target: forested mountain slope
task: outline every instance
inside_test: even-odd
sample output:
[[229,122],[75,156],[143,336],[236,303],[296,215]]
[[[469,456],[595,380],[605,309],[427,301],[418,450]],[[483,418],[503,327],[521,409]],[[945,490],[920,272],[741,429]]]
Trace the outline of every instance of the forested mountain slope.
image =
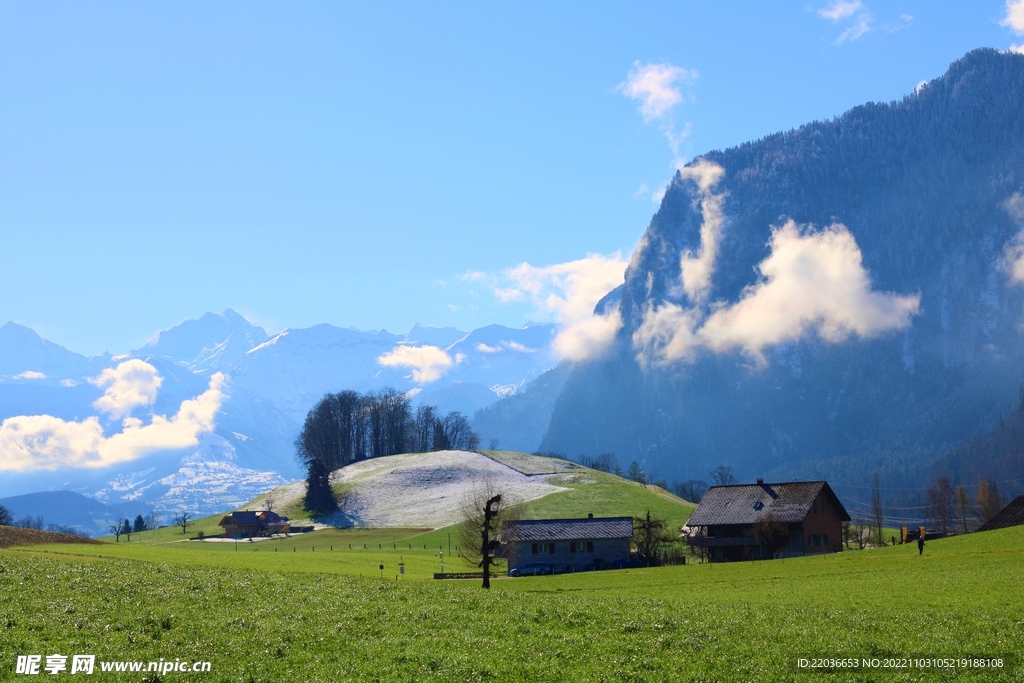
[[621,462],[634,459],[668,477],[703,475],[717,463],[732,464],[743,477],[804,474],[826,461],[843,464],[844,477],[855,478],[884,460],[894,472],[913,463],[924,466],[965,439],[992,427],[1011,405],[1024,371],[1021,285],[1013,277],[1024,206],[1024,55],[977,49],[952,65],[946,74],[895,103],[862,105],[839,117],[698,158],[676,175],[632,259],[624,284],[599,304],[598,313],[619,309],[624,322],[614,346],[603,358],[575,365],[559,398],[541,450],[616,454]]

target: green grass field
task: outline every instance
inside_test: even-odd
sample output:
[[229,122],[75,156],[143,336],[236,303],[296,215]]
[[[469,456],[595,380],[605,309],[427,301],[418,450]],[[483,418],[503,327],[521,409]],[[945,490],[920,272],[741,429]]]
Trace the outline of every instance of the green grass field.
[[[489,593],[471,581],[396,580],[389,567],[383,582],[375,565],[382,550],[347,550],[348,542],[385,543],[384,532],[333,531],[231,548],[230,544],[194,543],[81,545],[16,548],[0,551],[0,585],[6,598],[0,606],[0,680],[23,679],[13,674],[16,654],[93,653],[101,660],[209,659],[212,673],[168,673],[159,680],[256,681],[468,681],[757,681],[1022,680],[1024,643],[1024,529],[1018,528],[929,542],[922,558],[911,545],[781,561],[669,567],[495,581]],[[1004,669],[983,671],[799,673],[795,668],[796,656],[944,657],[968,654],[1004,658]],[[419,543],[420,551],[403,551],[411,580],[430,569],[435,550],[422,551],[422,539],[440,540],[445,532],[393,531],[393,544]],[[97,673],[94,680],[142,680],[142,674]],[[345,550],[320,550],[320,539],[344,543]]]
[[[211,673],[94,673],[95,680],[317,681],[755,681],[1024,680],[1024,527],[930,542],[923,557],[912,544],[781,561],[639,569],[517,579],[497,578],[487,593],[474,581],[434,581],[443,554],[447,572],[475,570],[457,556],[457,529],[330,529],[258,542],[187,541],[199,532],[216,535],[221,514],[197,520],[185,536],[176,526],[132,535],[132,542],[16,547],[0,552],[0,680],[26,680],[13,674],[17,654],[96,654],[101,661],[209,660]],[[568,490],[526,503],[520,513],[527,518],[640,515],[649,510],[677,530],[694,508],[661,489],[652,490],[601,472],[577,470],[555,475]],[[1002,669],[799,671],[797,657],[878,658],[880,664],[905,657],[955,657],[968,655],[1002,658]]]

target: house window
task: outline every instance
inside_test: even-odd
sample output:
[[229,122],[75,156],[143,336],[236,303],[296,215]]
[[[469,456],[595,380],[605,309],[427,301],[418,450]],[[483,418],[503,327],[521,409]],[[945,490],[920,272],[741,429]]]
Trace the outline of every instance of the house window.
[[582,541],[570,543],[570,553],[593,553],[593,542],[589,541],[586,542]]
[[542,554],[555,554],[555,543],[533,543],[531,549],[533,555]]
[[537,555],[539,551],[538,545],[540,545],[536,543],[532,543],[532,553],[533,555]]
[[828,543],[828,534],[812,534],[809,538],[809,546],[826,546]]
[[555,544],[553,543],[549,543],[548,546],[548,550],[549,554],[555,554]]

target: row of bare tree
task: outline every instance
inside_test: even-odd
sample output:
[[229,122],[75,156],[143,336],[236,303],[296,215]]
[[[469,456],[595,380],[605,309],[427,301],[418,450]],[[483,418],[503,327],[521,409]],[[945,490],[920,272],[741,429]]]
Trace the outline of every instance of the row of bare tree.
[[479,447],[479,437],[471,430],[468,419],[457,410],[444,415],[433,406],[420,406],[413,412],[408,394],[386,387],[380,391],[363,394],[350,390],[325,395],[308,413],[301,432],[295,443],[298,458],[307,471],[307,510],[319,513],[330,512],[337,507],[328,481],[331,472],[359,460],[410,452],[424,452],[444,450],[471,450]]
[[947,477],[941,476],[935,485],[929,488],[926,509],[928,518],[942,535],[959,531],[966,533],[981,526],[993,518],[1005,505],[995,480],[980,481],[974,498],[961,482],[955,489]]

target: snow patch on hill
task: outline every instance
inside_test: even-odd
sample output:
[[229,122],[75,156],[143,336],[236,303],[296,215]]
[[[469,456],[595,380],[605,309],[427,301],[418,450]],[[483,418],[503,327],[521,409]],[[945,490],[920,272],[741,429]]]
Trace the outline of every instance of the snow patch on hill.
[[[340,527],[370,527],[441,528],[461,521],[461,510],[467,498],[487,486],[513,501],[524,502],[567,490],[548,481],[552,474],[528,475],[479,453],[460,451],[441,451],[432,453],[396,455],[365,460],[335,471],[331,477],[332,485],[344,487],[342,510],[330,518],[319,520]],[[276,488],[271,494],[277,508],[285,507],[305,494],[304,482]],[[552,473],[549,465],[545,471]]]

